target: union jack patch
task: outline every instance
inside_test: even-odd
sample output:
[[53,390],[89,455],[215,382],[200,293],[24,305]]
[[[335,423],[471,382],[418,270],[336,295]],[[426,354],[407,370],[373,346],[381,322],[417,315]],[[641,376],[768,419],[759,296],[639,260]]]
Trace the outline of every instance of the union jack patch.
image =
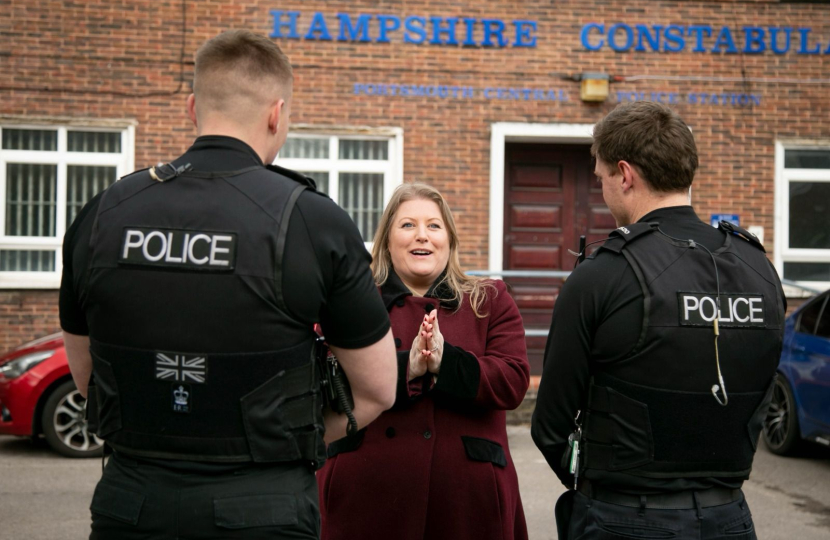
[[155,367],[156,379],[180,382],[190,382],[200,384],[206,383],[207,369],[207,359],[203,356],[197,356],[189,357],[183,354],[163,353],[156,353]]

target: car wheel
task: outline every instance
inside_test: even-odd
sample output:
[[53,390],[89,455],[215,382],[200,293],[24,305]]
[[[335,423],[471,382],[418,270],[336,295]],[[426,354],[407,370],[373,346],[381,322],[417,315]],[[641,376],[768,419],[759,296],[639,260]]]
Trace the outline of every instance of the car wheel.
[[797,412],[794,398],[787,381],[779,375],[776,381],[770,405],[764,421],[763,432],[765,442],[770,451],[779,455],[786,455],[794,453],[801,445],[800,431],[798,423]]
[[85,400],[78,391],[73,381],[66,381],[55,389],[46,401],[42,416],[42,427],[45,439],[53,449],[64,456],[76,458],[91,457],[101,457],[103,449],[103,441],[88,431],[87,422],[84,416],[85,410]]

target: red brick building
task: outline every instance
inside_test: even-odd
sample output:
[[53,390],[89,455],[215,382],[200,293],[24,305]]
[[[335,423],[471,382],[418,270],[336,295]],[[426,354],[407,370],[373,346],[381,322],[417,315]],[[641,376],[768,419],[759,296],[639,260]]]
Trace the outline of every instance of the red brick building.
[[[91,195],[126,172],[173,158],[186,148],[196,133],[183,111],[192,78],[194,52],[204,40],[228,28],[247,28],[273,36],[296,66],[291,138],[277,162],[310,173],[355,219],[369,242],[385,200],[398,182],[415,180],[433,183],[449,198],[461,230],[463,264],[468,270],[568,270],[580,233],[597,240],[614,226],[593,176],[589,152],[591,126],[621,101],[645,99],[667,102],[685,118],[696,136],[701,164],[691,197],[702,220],[724,213],[759,233],[782,276],[824,288],[830,278],[830,2],[750,1],[621,1],[357,2],[226,0],[94,0],[82,1],[0,2],[0,139],[0,351],[58,329],[57,312],[61,239],[74,214]],[[555,298],[557,282],[536,277],[510,280],[529,329],[545,330]],[[605,101],[582,101],[580,89],[601,87],[610,81]],[[544,337],[531,338],[536,373]]]

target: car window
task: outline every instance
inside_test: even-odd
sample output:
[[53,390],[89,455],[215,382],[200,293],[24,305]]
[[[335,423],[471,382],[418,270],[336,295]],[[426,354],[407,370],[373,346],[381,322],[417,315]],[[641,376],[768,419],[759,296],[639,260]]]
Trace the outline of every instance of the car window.
[[801,333],[810,334],[815,334],[816,325],[821,314],[822,309],[826,300],[826,296],[815,301],[814,301],[804,309],[800,315],[796,331]]
[[826,338],[830,338],[830,312],[826,304],[821,315],[815,332],[816,336]]

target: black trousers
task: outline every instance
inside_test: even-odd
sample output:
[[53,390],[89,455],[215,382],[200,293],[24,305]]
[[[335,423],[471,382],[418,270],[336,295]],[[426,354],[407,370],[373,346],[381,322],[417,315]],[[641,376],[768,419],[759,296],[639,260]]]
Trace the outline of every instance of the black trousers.
[[642,509],[612,504],[592,499],[583,494],[569,490],[560,497],[556,507],[557,525],[560,532],[559,540],[622,540],[626,539],[673,540],[757,540],[750,511],[744,499],[723,505],[690,509],[672,510],[646,508]]
[[133,460],[116,453],[112,455],[96,488],[91,505],[92,529],[90,540],[120,540],[289,539],[319,539],[320,527],[317,486],[314,471],[305,465],[253,465],[231,471],[203,473],[185,472]]

